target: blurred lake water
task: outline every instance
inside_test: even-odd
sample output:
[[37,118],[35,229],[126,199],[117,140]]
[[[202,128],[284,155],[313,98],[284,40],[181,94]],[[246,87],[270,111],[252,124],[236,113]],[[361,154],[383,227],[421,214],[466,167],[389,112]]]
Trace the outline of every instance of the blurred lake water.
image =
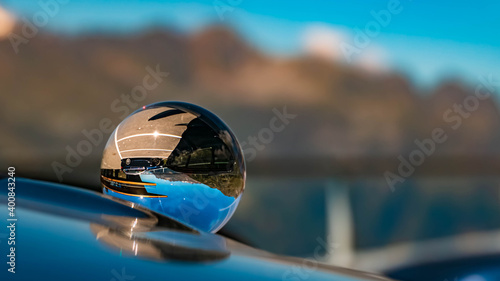
[[[332,178],[299,179],[279,177],[250,177],[239,208],[226,228],[243,237],[255,246],[275,253],[298,256],[313,256],[315,249],[318,245],[318,238],[326,241],[328,236],[336,226],[344,228],[343,224],[337,224],[335,220],[346,217],[352,221],[352,229],[344,229],[340,230],[353,236],[352,246],[354,251],[361,251],[386,247],[395,243],[422,241],[438,238],[451,237],[460,234],[496,230],[500,229],[500,178],[456,177],[410,178],[392,192],[383,178],[361,178],[357,180],[339,181]],[[338,209],[336,214],[331,214],[327,205],[338,192],[328,192],[328,189],[347,190],[348,209]],[[339,243],[342,248],[342,241],[334,241]],[[334,229],[337,234],[340,229]]]

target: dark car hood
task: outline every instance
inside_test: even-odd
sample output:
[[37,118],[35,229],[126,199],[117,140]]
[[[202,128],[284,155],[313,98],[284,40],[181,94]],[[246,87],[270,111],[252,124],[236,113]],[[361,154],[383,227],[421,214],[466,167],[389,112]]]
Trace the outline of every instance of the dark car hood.
[[[5,267],[8,253],[6,227],[0,233],[0,239],[4,268],[0,274],[2,280],[110,280],[114,281],[137,280],[251,280],[390,280],[375,275],[321,264],[296,258],[281,257],[262,251],[254,249],[219,235],[202,232],[182,224],[172,219],[124,201],[117,200],[98,193],[67,186],[32,180],[16,178],[16,219],[15,240],[16,274],[9,273]],[[0,194],[0,208],[7,223],[7,191]],[[7,179],[1,179],[0,186],[7,188]]]

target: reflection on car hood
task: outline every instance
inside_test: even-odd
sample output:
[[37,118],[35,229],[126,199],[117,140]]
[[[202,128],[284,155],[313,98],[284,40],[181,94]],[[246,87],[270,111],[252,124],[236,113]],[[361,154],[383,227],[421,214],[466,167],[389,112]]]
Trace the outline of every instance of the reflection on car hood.
[[[237,278],[242,280],[390,280],[370,274],[341,268],[316,264],[311,269],[311,263],[295,258],[279,257],[266,252],[254,249],[218,235],[203,232],[182,224],[170,218],[135,205],[129,202],[111,198],[101,194],[67,186],[26,179],[17,178],[16,185],[16,274],[9,273],[5,268],[0,275],[2,280],[8,280],[2,276],[15,280],[153,280],[159,279],[178,280],[233,280]],[[0,208],[6,220],[7,210],[6,191],[0,195]],[[2,250],[8,242],[0,236]],[[2,179],[0,185],[7,188],[7,179]]]

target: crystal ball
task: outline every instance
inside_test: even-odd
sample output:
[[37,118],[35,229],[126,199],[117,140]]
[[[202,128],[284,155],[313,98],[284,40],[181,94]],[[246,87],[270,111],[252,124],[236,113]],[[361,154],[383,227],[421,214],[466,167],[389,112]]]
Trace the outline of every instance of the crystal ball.
[[142,107],[130,115],[119,124],[111,135],[105,147],[101,164],[101,182],[104,194],[117,198],[129,201],[170,217],[201,231],[216,232],[228,222],[238,205],[245,187],[246,172],[244,158],[241,148],[235,136],[224,122],[214,114],[199,106],[182,102],[161,102]]

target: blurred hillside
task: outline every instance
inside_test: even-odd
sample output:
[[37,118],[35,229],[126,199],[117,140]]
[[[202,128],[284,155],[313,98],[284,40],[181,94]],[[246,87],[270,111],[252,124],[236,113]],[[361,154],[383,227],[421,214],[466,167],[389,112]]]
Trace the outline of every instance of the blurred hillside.
[[[0,91],[4,100],[0,105],[2,140],[0,164],[18,166],[20,174],[53,180],[57,178],[51,166],[54,160],[64,164],[68,146],[75,148],[85,137],[81,131],[97,129],[102,118],[110,118],[115,126],[124,118],[126,111],[113,110],[113,105],[127,106],[131,112],[144,104],[167,100],[178,100],[196,103],[210,109],[228,123],[242,142],[250,136],[257,136],[260,130],[268,127],[275,108],[297,115],[253,160],[248,162],[249,172],[270,173],[337,174],[341,175],[372,174],[382,175],[385,170],[397,170],[399,153],[405,157],[415,148],[414,139],[431,138],[434,128],[443,128],[448,136],[447,142],[436,147],[436,152],[427,159],[418,172],[461,173],[498,173],[500,151],[500,122],[497,103],[492,99],[481,100],[478,108],[454,131],[442,115],[456,104],[462,104],[467,97],[474,94],[474,90],[458,81],[446,81],[431,91],[421,93],[402,74],[366,72],[350,66],[337,64],[312,57],[275,58],[265,55],[243,41],[237,34],[223,27],[212,27],[189,37],[171,30],[154,30],[138,35],[89,34],[77,37],[62,37],[47,33],[39,35],[19,47],[19,54],[15,53],[9,40],[0,41]],[[73,172],[64,174],[64,182],[92,185],[97,183],[101,152],[110,133],[106,133],[101,141]],[[122,95],[129,95],[134,87],[142,84],[148,66],[170,74],[140,102],[122,102]]]

